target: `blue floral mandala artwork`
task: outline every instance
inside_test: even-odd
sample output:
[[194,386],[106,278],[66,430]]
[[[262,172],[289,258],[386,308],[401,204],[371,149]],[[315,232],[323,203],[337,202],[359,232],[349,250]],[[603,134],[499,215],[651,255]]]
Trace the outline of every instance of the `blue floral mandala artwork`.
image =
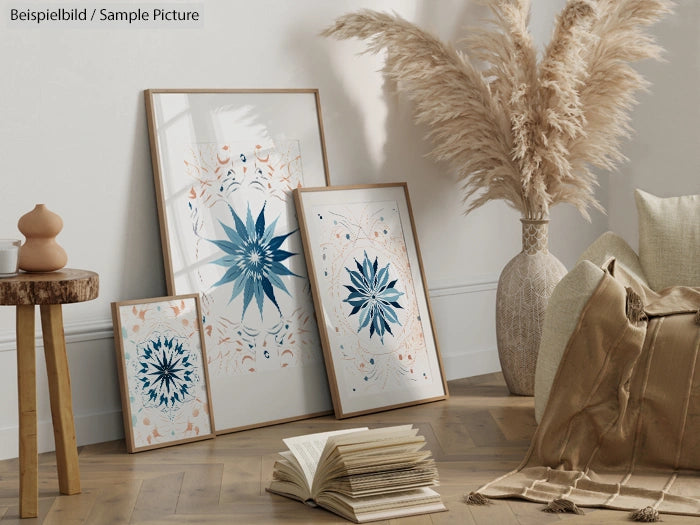
[[282,317],[281,310],[275,295],[275,287],[291,296],[281,277],[286,276],[300,277],[281,263],[295,254],[281,249],[281,244],[297,230],[275,236],[275,229],[279,217],[268,225],[265,223],[265,203],[254,221],[249,205],[244,223],[229,204],[229,208],[234,222],[233,228],[220,221],[219,222],[229,240],[208,240],[223,251],[226,255],[211,262],[228,268],[223,277],[212,286],[219,286],[234,283],[229,303],[243,293],[242,319],[254,296],[262,319],[265,296],[270,300]]
[[138,366],[136,377],[143,400],[144,406],[156,408],[172,417],[172,413],[194,397],[194,387],[199,381],[192,355],[187,345],[187,340],[174,334],[154,332],[150,339],[137,345]]
[[368,327],[370,339],[376,332],[382,344],[384,344],[384,336],[387,332],[392,335],[391,324],[401,325],[395,309],[403,309],[398,300],[404,294],[396,289],[397,278],[389,282],[389,274],[390,262],[380,269],[377,256],[372,263],[365,250],[362,264],[355,258],[356,271],[346,267],[352,284],[343,286],[351,293],[342,301],[352,306],[350,316],[358,314],[359,318],[358,332]]

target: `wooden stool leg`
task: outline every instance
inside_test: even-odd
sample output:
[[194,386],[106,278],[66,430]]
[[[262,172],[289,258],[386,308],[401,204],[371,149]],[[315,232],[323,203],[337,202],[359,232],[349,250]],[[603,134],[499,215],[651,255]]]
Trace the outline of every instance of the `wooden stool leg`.
[[19,421],[20,503],[20,516],[23,518],[38,517],[38,464],[37,441],[36,386],[35,335],[35,326],[34,305],[18,305],[16,311],[17,362]]
[[70,379],[63,328],[63,322],[61,305],[41,305],[40,309],[48,379],[51,410],[55,442],[59,484],[59,489],[62,494],[75,494],[80,493],[80,475],[72,405]]

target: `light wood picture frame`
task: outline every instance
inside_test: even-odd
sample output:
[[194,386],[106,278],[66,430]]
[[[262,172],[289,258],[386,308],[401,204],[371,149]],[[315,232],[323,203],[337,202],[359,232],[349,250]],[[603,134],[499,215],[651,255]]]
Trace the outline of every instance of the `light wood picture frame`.
[[297,189],[294,193],[314,298],[335,415],[341,418],[444,399],[449,396],[437,340],[407,187],[405,183],[381,184]]
[[260,90],[146,90],[145,95],[168,294],[200,293],[213,408],[218,434],[330,413],[332,406],[291,190],[301,186],[323,186],[329,183],[319,95],[316,89]]
[[214,428],[199,299],[197,293],[196,294],[117,302],[112,303],[113,326],[127,450],[131,453],[206,439],[214,437]]

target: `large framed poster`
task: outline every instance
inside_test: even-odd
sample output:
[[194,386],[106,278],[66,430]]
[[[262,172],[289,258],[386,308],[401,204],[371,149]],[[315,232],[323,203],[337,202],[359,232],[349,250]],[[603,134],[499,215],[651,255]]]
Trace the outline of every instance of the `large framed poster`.
[[329,184],[318,92],[314,90],[148,90],[145,94],[168,294],[200,293],[211,395],[217,434],[327,413],[332,408],[292,193],[295,188]]
[[446,398],[448,394],[435,332],[406,183],[359,186],[295,189],[295,200],[305,248],[307,265],[312,284],[316,309],[336,417],[347,417]]

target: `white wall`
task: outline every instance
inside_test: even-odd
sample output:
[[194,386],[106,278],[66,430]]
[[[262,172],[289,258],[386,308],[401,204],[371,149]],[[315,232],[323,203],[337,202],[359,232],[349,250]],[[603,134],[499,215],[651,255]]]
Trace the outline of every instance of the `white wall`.
[[[112,301],[160,296],[165,290],[142,91],[148,88],[283,88],[316,87],[320,89],[331,181],[337,184],[408,180],[447,378],[453,379],[498,370],[493,317],[496,281],[502,266],[521,249],[518,214],[501,203],[490,204],[466,217],[448,168],[423,158],[429,147],[423,139],[426,130],[413,125],[410,104],[396,97],[379,72],[382,57],[358,56],[363,44],[318,38],[317,33],[341,14],[363,7],[394,11],[450,41],[460,38],[464,26],[476,23],[487,14],[475,0],[235,0],[203,1],[205,23],[195,29],[102,27],[28,27],[4,23],[0,36],[0,61],[4,77],[0,85],[0,157],[2,161],[0,237],[17,236],[16,220],[40,201],[63,217],[65,226],[58,239],[69,254],[69,267],[92,269],[101,275],[101,291],[98,300],[64,307],[78,440],[80,444],[119,438],[122,434],[109,306]],[[614,226],[635,214],[629,195],[633,186],[644,184],[651,191],[696,191],[698,182],[698,127],[698,3],[681,0],[677,15],[658,31],[669,51],[670,63],[643,66],[655,85],[653,94],[645,95],[635,121],[639,134],[626,148],[632,162],[609,190],[606,176],[602,178],[599,198],[611,211],[610,222]],[[17,428],[14,327],[13,309],[0,307],[0,458],[17,456]],[[550,248],[570,267],[585,246],[609,227],[607,217],[596,213],[590,225],[568,207],[554,208]],[[39,348],[39,450],[51,450],[52,443],[43,357]],[[554,16],[565,0],[534,2],[532,26],[537,43],[546,43]],[[11,2],[0,0],[0,12],[5,19]],[[665,179],[654,176],[664,166]]]
[[609,228],[621,235],[636,249],[638,245],[637,217],[633,194],[635,187],[662,197],[686,194],[700,194],[700,102],[697,97],[700,92],[700,2],[693,0],[682,0],[678,5],[675,16],[666,19],[659,24],[655,32],[666,51],[665,62],[650,61],[640,64],[639,70],[652,82],[649,93],[641,95],[631,123],[636,132],[632,140],[625,145],[624,154],[633,161],[621,167],[620,173],[611,177],[609,183]]

